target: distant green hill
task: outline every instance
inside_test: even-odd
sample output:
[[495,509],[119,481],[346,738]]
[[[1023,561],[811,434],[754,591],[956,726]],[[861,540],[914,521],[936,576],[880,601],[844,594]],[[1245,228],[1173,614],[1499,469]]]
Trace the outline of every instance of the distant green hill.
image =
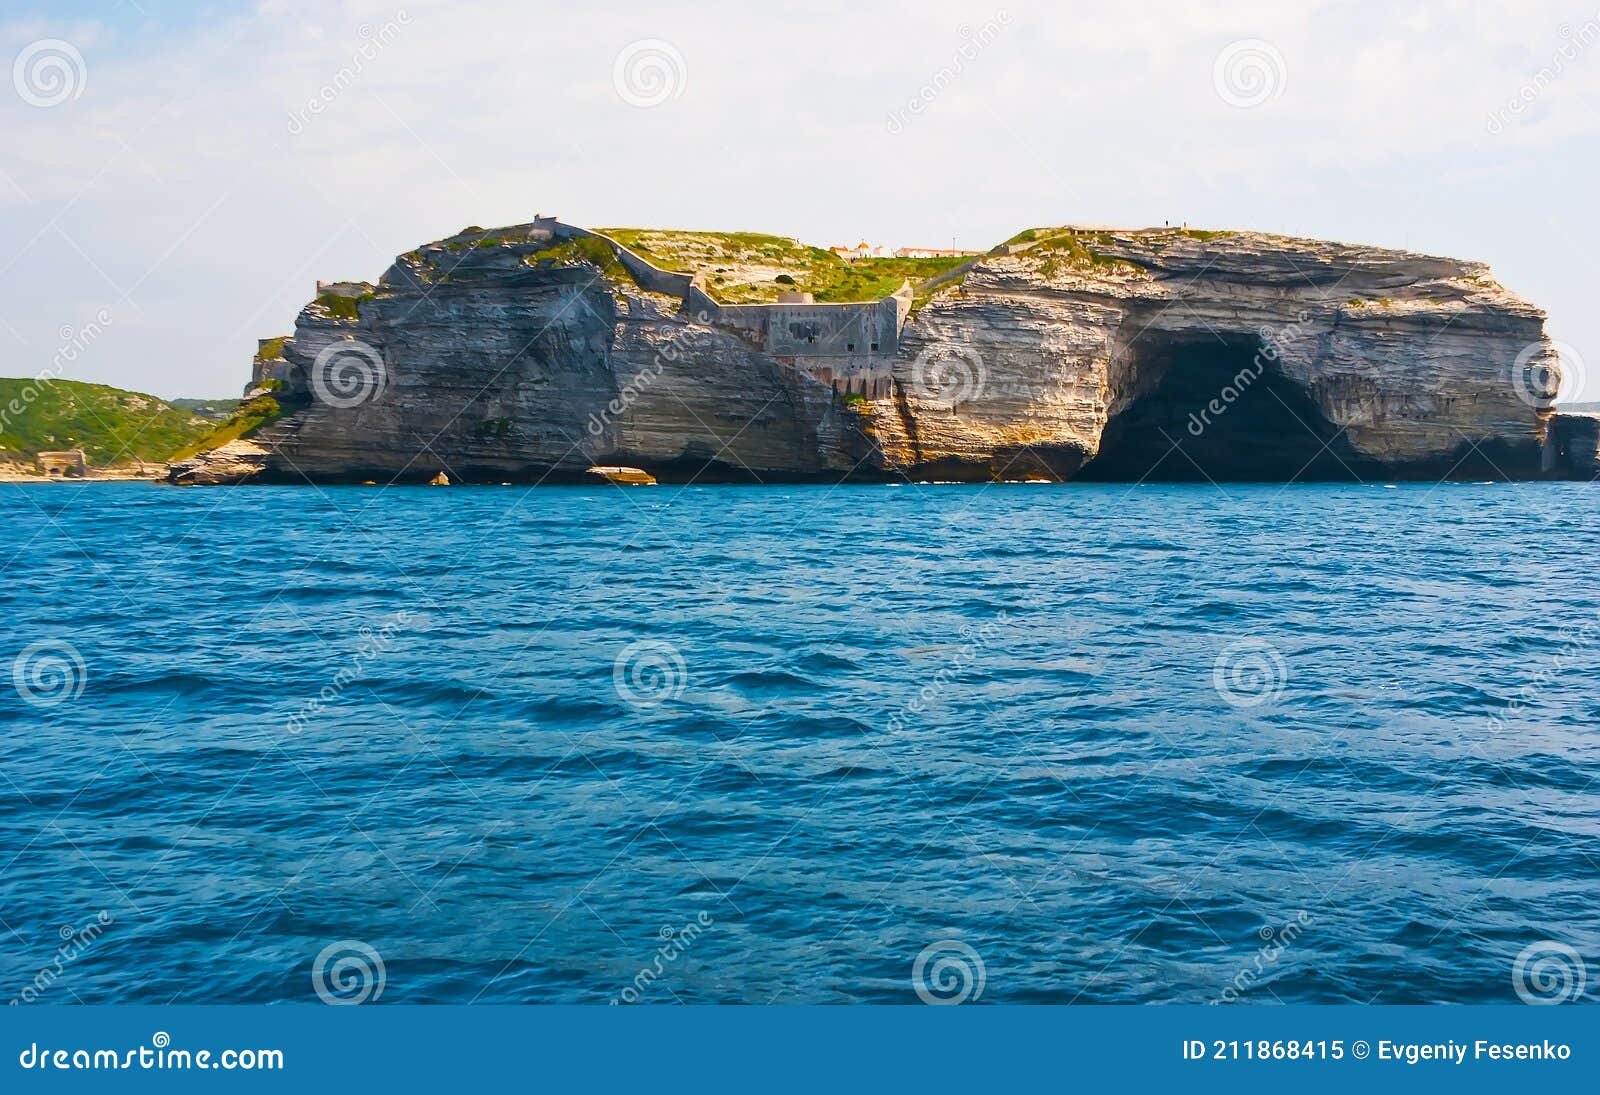
[[142,461],[162,462],[179,450],[190,447],[217,428],[217,422],[149,395],[77,381],[0,378],[0,463],[31,460],[38,451],[83,449],[92,468]]
[[169,401],[171,406],[219,422],[227,421],[238,408],[239,399],[214,399],[180,398]]

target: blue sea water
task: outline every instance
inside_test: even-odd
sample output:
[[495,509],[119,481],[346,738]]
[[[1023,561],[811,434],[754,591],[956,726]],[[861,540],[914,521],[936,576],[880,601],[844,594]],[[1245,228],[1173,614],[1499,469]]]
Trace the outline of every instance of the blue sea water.
[[96,1002],[317,1001],[317,980],[385,1002],[907,1002],[951,992],[986,1002],[1517,1002],[1516,987],[1592,1000],[1600,980],[1600,600],[1594,570],[1600,489],[1580,484],[558,488],[250,488],[184,491],[142,484],[0,486],[0,998]]

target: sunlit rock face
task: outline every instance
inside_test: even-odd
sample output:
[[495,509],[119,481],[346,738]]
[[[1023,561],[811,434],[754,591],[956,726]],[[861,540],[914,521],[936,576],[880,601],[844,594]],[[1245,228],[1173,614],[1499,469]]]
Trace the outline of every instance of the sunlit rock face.
[[1315,479],[1582,474],[1548,445],[1549,397],[1560,368],[1539,311],[1496,284],[1482,265],[1388,250],[1244,233],[1044,229],[982,257],[942,285],[907,288],[898,312],[886,302],[860,346],[830,334],[813,351],[805,317],[846,315],[825,305],[722,310],[688,274],[655,270],[605,239],[548,220],[506,229],[473,230],[402,255],[375,285],[318,286],[271,374],[286,414],[253,438],[266,454],[255,480],[388,480],[575,481],[594,465],[637,467],[664,481],[823,479]]
[[1113,232],[1081,232],[1071,253],[1043,245],[982,260],[957,292],[939,296],[912,319],[905,342],[923,353],[972,356],[985,364],[986,389],[943,415],[912,398],[909,417],[919,426],[920,453],[897,434],[896,460],[952,454],[978,459],[1020,444],[1027,453],[1083,453],[1082,476],[1111,479],[1318,479],[1381,476],[1529,476],[1539,471],[1544,395],[1558,366],[1539,311],[1495,284],[1481,265],[1391,251],[1245,233],[1197,236],[1174,231]]

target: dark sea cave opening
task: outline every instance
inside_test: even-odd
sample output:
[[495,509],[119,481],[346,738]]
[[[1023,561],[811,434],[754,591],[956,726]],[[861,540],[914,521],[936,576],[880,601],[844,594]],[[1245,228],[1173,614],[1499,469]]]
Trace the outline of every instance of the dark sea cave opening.
[[1098,454],[1079,474],[1079,479],[1103,481],[1236,481],[1349,480],[1361,478],[1362,463],[1301,386],[1283,375],[1256,335],[1175,335],[1144,332],[1132,348],[1120,391],[1116,391]]

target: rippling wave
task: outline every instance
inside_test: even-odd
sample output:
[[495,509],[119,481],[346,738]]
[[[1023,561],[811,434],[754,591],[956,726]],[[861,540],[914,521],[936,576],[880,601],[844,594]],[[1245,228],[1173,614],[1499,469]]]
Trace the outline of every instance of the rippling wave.
[[918,1002],[913,968],[939,968],[984,1002],[1515,1002],[1518,954],[1545,940],[1571,947],[1600,984],[1600,599],[1591,576],[1600,494],[1583,485],[904,487],[172,490],[139,484],[3,486],[0,683],[0,996],[16,996],[56,963],[64,930],[110,919],[34,996],[41,1002],[314,1001],[318,954],[352,940],[387,1002]]

